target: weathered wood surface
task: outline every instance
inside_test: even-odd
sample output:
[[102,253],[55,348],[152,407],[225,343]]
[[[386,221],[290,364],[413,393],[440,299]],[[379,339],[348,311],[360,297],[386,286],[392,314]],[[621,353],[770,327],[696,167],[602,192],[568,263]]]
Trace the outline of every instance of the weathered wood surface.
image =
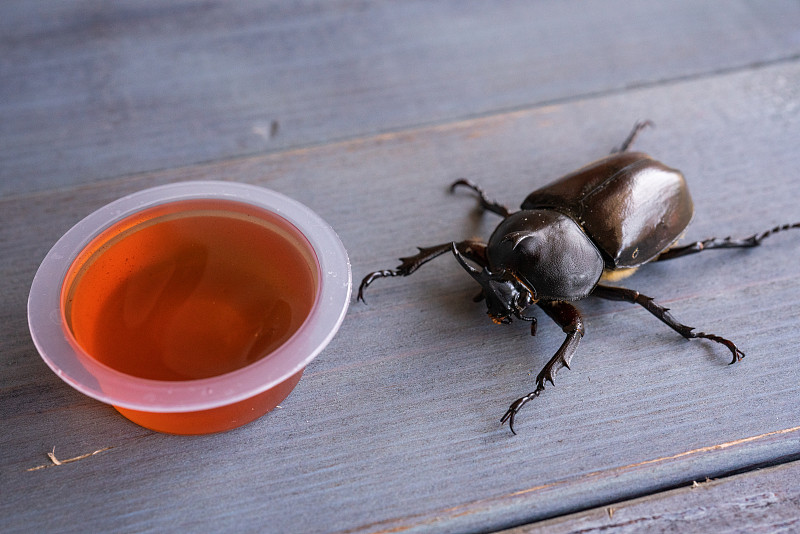
[[797,532],[800,527],[800,463],[795,462],[763,470],[759,470],[719,480],[694,481],[692,485],[655,495],[620,503],[505,531],[503,534],[562,534],[579,532],[583,534],[605,533],[616,534],[647,532],[675,532],[702,531],[720,534],[746,532]]
[[[772,237],[759,250],[706,253],[644,268],[624,284],[656,297],[686,323],[735,339],[748,355],[743,364],[728,366],[729,353],[710,343],[685,341],[642,310],[620,303],[584,301],[587,333],[570,370],[520,414],[517,437],[498,423],[509,402],[531,389],[534,376],[564,337],[544,316],[535,339],[524,325],[492,326],[480,305],[469,302],[476,289],[451,258],[439,259],[410,278],[377,281],[367,294],[369,305],[353,304],[340,332],[279,409],[248,426],[225,434],[187,438],[151,433],[65,386],[40,360],[26,330],[25,303],[35,269],[53,242],[83,215],[124,194],[177,179],[226,179],[258,184],[283,192],[312,207],[338,231],[350,253],[355,279],[423,246],[490,233],[497,218],[476,213],[471,196],[447,194],[446,185],[462,175],[477,181],[504,203],[515,205],[533,188],[599,156],[620,142],[636,119],[651,118],[658,127],[643,134],[636,147],[684,171],[692,188],[697,213],[685,239],[746,234],[800,218],[796,200],[800,195],[800,72],[797,4],[770,3],[763,17],[736,3],[698,29],[693,49],[658,44],[653,34],[696,14],[689,3],[662,13],[656,3],[631,10],[654,25],[644,34],[608,30],[579,39],[595,60],[631,56],[612,86],[593,70],[584,73],[572,34],[555,36],[539,59],[543,78],[519,77],[503,47],[457,50],[457,45],[504,34],[503,23],[520,18],[506,7],[486,20],[472,4],[456,18],[475,38],[447,28],[432,43],[417,35],[390,46],[382,39],[384,18],[365,17],[382,46],[401,48],[421,62],[420,70],[401,63],[386,68],[417,77],[418,86],[383,72],[372,81],[380,98],[353,92],[352,74],[330,66],[330,88],[319,87],[313,50],[328,49],[322,18],[310,17],[297,40],[280,41],[279,50],[296,52],[293,76],[319,91],[319,100],[284,94],[308,106],[294,112],[309,123],[281,145],[231,148],[228,137],[164,119],[163,99],[187,107],[204,81],[210,90],[195,118],[221,117],[246,130],[269,106],[219,93],[230,73],[178,66],[173,56],[142,56],[140,70],[151,64],[163,79],[150,98],[80,119],[89,131],[72,137],[74,115],[51,113],[32,89],[2,112],[38,114],[44,122],[2,121],[4,196],[0,201],[0,479],[0,516],[6,530],[136,531],[183,527],[284,532],[488,531],[552,518],[800,457],[800,375],[797,334],[800,319],[799,232]],[[489,72],[497,85],[527,83],[516,95],[442,96],[449,83],[480,82],[465,66],[423,81],[420,73],[458,60],[483,67],[495,63],[501,66]],[[78,60],[117,47],[154,46],[101,20],[107,46],[81,43],[77,36],[41,49]],[[1,20],[21,37],[2,41],[16,53],[1,65],[37,64],[33,35],[43,35],[52,18]],[[146,8],[140,27],[182,41],[182,10]],[[543,3],[558,16],[530,22],[532,34],[554,28],[603,26],[597,12],[568,13]],[[100,135],[97,124],[126,108],[133,117],[154,119],[154,130],[132,127],[124,139]],[[234,32],[231,20],[212,18],[188,27],[209,40],[186,53],[196,61],[219,50],[211,34]],[[367,106],[365,114],[336,121],[314,115],[315,106],[338,100],[344,110]],[[731,55],[708,36],[739,32],[752,42]],[[52,448],[61,460],[113,447],[79,461],[36,471]],[[18,74],[2,84],[46,85],[45,71],[31,71],[30,81]],[[361,12],[349,4],[333,11],[355,28]],[[237,66],[229,87],[247,87],[247,69]],[[660,63],[639,67],[653,46],[662,52]],[[540,94],[537,80],[559,78],[562,84]],[[98,80],[99,89],[131,88],[137,84]],[[439,15],[415,4],[423,27]],[[87,97],[85,80],[62,93]],[[373,62],[369,46],[347,52]],[[391,95],[403,94],[405,111],[397,111]],[[446,42],[452,57],[438,56],[436,44]],[[366,12],[401,8],[367,3]],[[52,88],[52,104],[69,108]],[[278,20],[262,17],[262,25],[280,27]],[[275,140],[291,130],[283,120]],[[257,22],[243,16],[243,33]],[[164,170],[127,175],[162,165]],[[165,71],[174,62],[180,76]]]
[[0,37],[0,195],[106,179],[110,177],[395,130],[579,96],[668,81],[792,57],[800,52],[797,30],[800,8],[793,0],[774,0],[764,3],[681,0],[667,4],[615,0],[599,3],[573,1],[505,2],[502,8],[486,2],[452,0],[445,2],[200,2],[186,1],[64,2],[9,0],[2,3]]

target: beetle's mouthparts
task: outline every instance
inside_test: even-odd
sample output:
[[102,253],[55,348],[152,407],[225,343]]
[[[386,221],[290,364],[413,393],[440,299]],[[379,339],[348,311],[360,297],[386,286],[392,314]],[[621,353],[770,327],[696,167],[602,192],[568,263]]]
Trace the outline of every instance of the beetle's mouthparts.
[[512,320],[510,316],[500,317],[496,316],[490,313],[488,313],[489,316],[493,323],[498,325],[505,324],[511,324]]

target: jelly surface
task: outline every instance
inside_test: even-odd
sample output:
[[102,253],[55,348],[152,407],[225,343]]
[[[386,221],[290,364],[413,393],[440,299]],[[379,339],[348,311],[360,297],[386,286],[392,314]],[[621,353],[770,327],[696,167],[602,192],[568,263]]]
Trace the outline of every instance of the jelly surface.
[[78,256],[65,280],[63,296],[65,319],[76,341],[89,356],[121,372],[141,378],[175,381],[209,378],[240,369],[270,354],[296,332],[311,311],[318,288],[314,257],[301,234],[283,219],[255,207],[221,200],[179,201],[154,208],[122,221],[99,236]]

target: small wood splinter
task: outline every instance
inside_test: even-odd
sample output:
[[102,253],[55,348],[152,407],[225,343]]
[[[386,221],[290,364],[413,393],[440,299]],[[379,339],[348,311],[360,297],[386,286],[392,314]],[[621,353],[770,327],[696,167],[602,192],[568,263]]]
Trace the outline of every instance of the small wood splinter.
[[65,464],[82,460],[113,448],[114,447],[108,447],[102,448],[95,451],[64,460],[59,460],[55,455],[55,446],[52,451],[47,453],[48,458],[51,460],[52,464],[43,464],[26,470],[29,471],[34,471],[51,467],[64,465]]

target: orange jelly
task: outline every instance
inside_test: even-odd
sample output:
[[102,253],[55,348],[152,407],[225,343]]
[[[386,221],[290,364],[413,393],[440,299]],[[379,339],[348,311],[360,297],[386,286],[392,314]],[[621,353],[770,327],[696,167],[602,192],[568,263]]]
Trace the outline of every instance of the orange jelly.
[[[253,205],[217,199],[182,200],[146,209],[120,221],[96,237],[73,262],[62,288],[64,319],[75,341],[90,357],[118,371],[139,378],[162,381],[188,381],[214,377],[241,369],[267,356],[292,336],[309,316],[317,295],[318,277],[315,259],[301,233],[283,219]],[[249,411],[264,413],[246,404],[235,404],[183,415],[185,422],[172,429],[180,433],[208,432],[209,426],[238,427]],[[147,414],[118,408],[120,412],[139,423],[161,431],[159,418],[174,417],[182,414]],[[285,397],[300,377],[300,373],[288,380],[283,390],[270,393],[280,397],[273,406]],[[269,390],[251,401],[257,404],[272,403]]]

